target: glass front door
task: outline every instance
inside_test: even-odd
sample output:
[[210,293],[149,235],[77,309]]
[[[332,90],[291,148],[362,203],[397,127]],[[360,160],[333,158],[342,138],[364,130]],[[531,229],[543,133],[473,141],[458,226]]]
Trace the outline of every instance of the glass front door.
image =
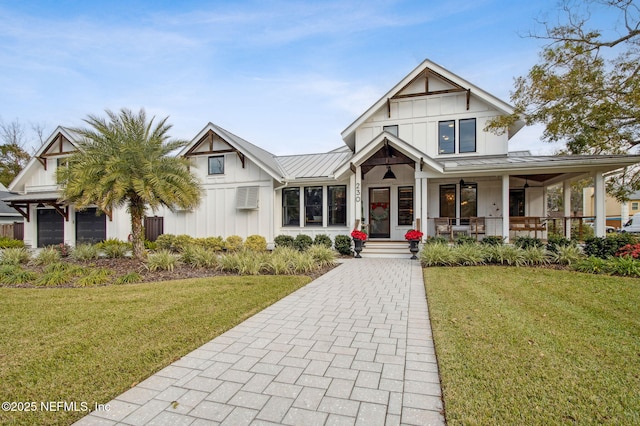
[[369,221],[370,225],[369,230],[369,236],[372,238],[390,238],[390,214],[391,210],[390,205],[390,187],[384,188],[369,188]]

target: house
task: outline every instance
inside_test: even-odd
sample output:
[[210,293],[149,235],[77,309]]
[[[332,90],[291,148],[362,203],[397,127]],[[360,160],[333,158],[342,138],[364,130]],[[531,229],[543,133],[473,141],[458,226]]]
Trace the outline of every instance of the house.
[[[640,190],[629,194],[629,200],[625,202],[621,202],[607,194],[605,208],[607,225],[619,229],[623,225],[635,214],[640,212]],[[594,216],[594,192],[593,187],[587,187],[583,189],[583,210],[585,216]]]
[[[343,146],[330,152],[318,154],[277,156],[212,123],[207,124],[179,154],[190,159],[192,172],[201,180],[204,193],[200,206],[192,211],[171,211],[162,209],[149,213],[147,228],[154,227],[158,233],[187,234],[197,237],[260,234],[270,242],[279,234],[337,235],[347,234],[356,227],[364,227],[372,240],[401,240],[408,229],[419,228],[428,236],[453,236],[458,233],[470,234],[480,238],[489,234],[510,238],[523,233],[545,237],[546,187],[561,183],[569,195],[571,180],[592,175],[595,183],[595,231],[604,236],[604,173],[640,162],[640,156],[534,156],[526,152],[509,152],[508,142],[524,125],[520,121],[500,134],[484,131],[487,122],[496,116],[513,113],[513,107],[430,60],[425,60],[400,81],[342,132]],[[17,195],[4,198],[25,217],[25,242],[33,247],[63,242],[70,244],[107,238],[126,239],[131,230],[126,212],[116,210],[108,216],[93,209],[81,211],[59,202],[59,188],[55,180],[55,171],[75,149],[73,132],[59,126],[8,188]],[[564,215],[571,216],[569,203],[565,202]]]

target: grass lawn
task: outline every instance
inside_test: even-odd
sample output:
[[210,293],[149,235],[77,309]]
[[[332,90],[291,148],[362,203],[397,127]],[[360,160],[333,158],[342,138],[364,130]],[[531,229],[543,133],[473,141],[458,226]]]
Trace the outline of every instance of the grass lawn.
[[104,403],[201,345],[309,282],[310,278],[302,276],[230,276],[154,283],[91,288],[21,289],[0,287],[0,401],[37,402],[37,412],[14,412],[0,411],[0,424],[68,424],[89,413],[68,411],[46,412],[40,409],[40,402],[53,401],[77,402],[79,410],[83,401],[92,408],[94,403]]
[[457,268],[426,268],[424,272],[432,325],[440,369],[448,425],[501,424],[547,425],[552,424],[640,424],[640,280],[543,269],[490,267],[461,267]]

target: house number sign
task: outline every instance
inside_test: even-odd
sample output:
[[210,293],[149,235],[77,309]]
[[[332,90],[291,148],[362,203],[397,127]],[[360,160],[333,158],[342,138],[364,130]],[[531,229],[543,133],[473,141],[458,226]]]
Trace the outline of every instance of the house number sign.
[[361,200],[361,185],[360,183],[356,183],[355,188],[355,200],[356,202],[360,202]]

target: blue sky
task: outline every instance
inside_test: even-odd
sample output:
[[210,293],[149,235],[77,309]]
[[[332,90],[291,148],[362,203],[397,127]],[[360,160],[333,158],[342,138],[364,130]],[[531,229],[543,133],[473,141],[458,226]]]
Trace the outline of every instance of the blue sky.
[[[386,1],[382,0],[292,1],[249,0],[227,1],[0,1],[0,117],[6,122],[15,120],[45,124],[48,134],[58,125],[80,127],[88,114],[102,115],[105,109],[145,108],[149,115],[170,116],[171,136],[190,140],[210,121],[274,153],[281,154],[323,152],[343,145],[339,133],[426,57],[508,102],[514,78],[525,74],[536,62],[542,41],[522,36],[537,29],[536,18],[547,17],[554,22],[557,16],[556,0],[518,1],[508,0]],[[529,149],[538,154],[551,154],[555,147],[539,142],[540,128],[525,129],[512,139],[511,150]]]

